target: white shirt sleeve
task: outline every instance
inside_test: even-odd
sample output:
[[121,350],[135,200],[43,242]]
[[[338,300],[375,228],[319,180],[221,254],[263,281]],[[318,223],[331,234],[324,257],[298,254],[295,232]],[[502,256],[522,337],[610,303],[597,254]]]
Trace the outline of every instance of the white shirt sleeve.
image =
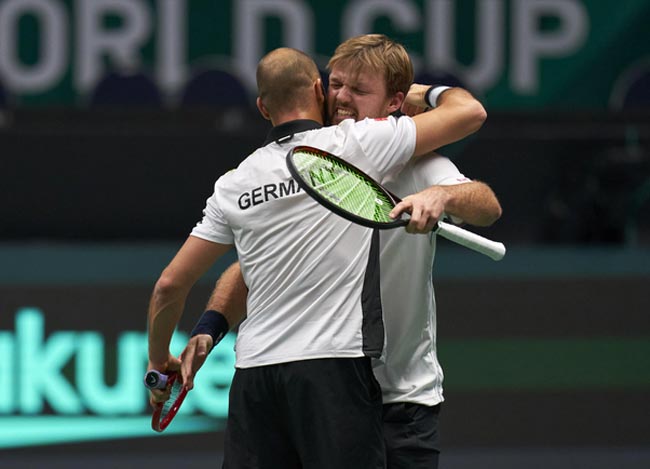
[[452,185],[473,182],[470,178],[466,177],[449,158],[435,153],[417,158],[417,159],[411,162],[413,169],[412,173],[416,182],[416,186],[423,190],[433,185]]
[[353,134],[362,154],[371,160],[370,167],[364,166],[364,160],[360,161],[361,168],[373,177],[381,180],[387,175],[399,172],[414,155],[416,140],[416,129],[414,121],[410,118],[405,116],[398,119],[392,116],[386,118],[374,119],[365,119],[354,124]]
[[219,186],[221,179],[216,182],[214,191],[210,198],[207,199],[205,208],[203,211],[203,218],[192,230],[191,235],[209,241],[225,244],[234,244],[234,235],[232,230],[225,217],[219,202],[225,200],[219,196]]

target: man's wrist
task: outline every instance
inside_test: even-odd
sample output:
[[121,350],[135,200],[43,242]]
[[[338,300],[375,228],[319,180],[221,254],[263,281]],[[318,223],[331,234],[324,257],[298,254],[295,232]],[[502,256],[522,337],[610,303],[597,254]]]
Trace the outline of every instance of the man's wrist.
[[169,365],[170,361],[170,354],[168,350],[164,352],[152,350],[150,348],[148,356],[148,369],[155,369],[159,371],[165,371]]
[[148,370],[152,370],[161,371],[161,372],[166,371],[168,366],[168,362],[162,361],[152,361],[150,360],[147,368]]
[[437,102],[440,95],[447,90],[451,88],[450,86],[438,85],[433,86],[429,87],[424,96],[424,100],[428,107],[433,108],[437,107]]
[[224,315],[216,310],[206,310],[202,315],[190,334],[191,337],[202,334],[206,334],[211,336],[213,341],[212,347],[213,349],[229,331],[229,325]]

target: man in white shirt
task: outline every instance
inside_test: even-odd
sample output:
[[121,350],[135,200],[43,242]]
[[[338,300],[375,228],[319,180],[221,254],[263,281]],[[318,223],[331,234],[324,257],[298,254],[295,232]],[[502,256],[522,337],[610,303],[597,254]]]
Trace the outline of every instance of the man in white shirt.
[[[378,273],[379,233],[344,220],[318,205],[296,186],[285,165],[285,154],[295,145],[310,145],[344,156],[379,180],[399,171],[413,155],[421,155],[452,141],[436,134],[437,115],[344,122],[338,126],[322,128],[325,96],[316,64],[301,52],[283,47],[268,54],[258,64],[258,109],[274,126],[265,145],[253,153],[235,170],[220,177],[204,211],[204,216],[155,285],[149,310],[149,368],[164,371],[180,369],[181,361],[169,354],[169,343],[190,288],[220,256],[236,245],[245,284],[249,287],[247,318],[238,331],[236,373],[231,386],[224,467],[268,467],[379,468],[385,465],[381,426],[381,394],[371,369],[370,359],[380,357],[384,340]],[[192,333],[206,353],[227,329],[223,315],[208,310]],[[478,129],[486,116],[479,104],[458,123],[460,138]],[[191,347],[183,353],[185,384],[193,385],[186,366],[195,362]],[[408,96],[413,104],[425,105],[423,89]],[[164,398],[161,392],[151,392],[152,403]]]
[[[384,407],[383,423],[388,469],[437,469],[440,449],[439,441],[438,418],[443,395],[442,389],[443,373],[436,354],[436,311],[432,272],[437,237],[431,234],[414,236],[407,233],[425,233],[429,226],[415,228],[388,230],[381,232],[381,285],[386,337],[385,360],[376,362],[374,372],[381,386]],[[410,162],[398,175],[383,180],[386,187],[410,205],[412,198],[429,199],[424,205],[430,212],[429,219],[438,220],[444,213],[457,222],[464,221],[475,226],[489,226],[501,216],[501,209],[496,196],[486,184],[467,179],[448,158],[433,154]],[[328,104],[332,125],[350,118],[357,119],[382,116],[394,111],[390,100],[401,95],[392,83],[399,81],[400,69],[391,69],[383,76],[367,72],[374,63],[386,62],[380,46],[385,39],[376,35],[368,35],[348,40],[339,47],[330,61]],[[434,108],[450,91],[445,87],[433,87],[431,93],[439,92],[438,99],[427,104]],[[407,104],[403,109],[411,114],[424,111]],[[360,69],[359,62],[369,64]]]

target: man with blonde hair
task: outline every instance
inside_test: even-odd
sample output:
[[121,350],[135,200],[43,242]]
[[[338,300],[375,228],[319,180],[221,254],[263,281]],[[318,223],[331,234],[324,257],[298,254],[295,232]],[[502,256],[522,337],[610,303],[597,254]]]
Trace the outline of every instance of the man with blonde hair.
[[[374,372],[382,388],[383,406],[383,425],[388,469],[437,469],[440,450],[438,420],[443,395],[442,388],[443,374],[436,352],[436,313],[432,269],[436,246],[436,236],[410,236],[406,232],[423,232],[415,226],[403,230],[390,230],[381,233],[381,280],[386,338],[384,360],[375,362]],[[422,108],[403,103],[414,73],[405,52],[383,35],[365,35],[347,41],[337,48],[328,65],[330,72],[328,102],[331,124],[337,124],[348,118],[359,119],[389,115],[400,108],[409,113],[423,112]],[[489,226],[501,216],[501,206],[488,185],[466,178],[448,158],[434,154],[409,162],[398,176],[385,181],[387,188],[408,202],[415,197],[430,210],[430,219],[439,219],[443,214],[476,226]],[[449,99],[468,102],[472,99],[465,90],[441,86],[426,86],[430,98],[427,104],[438,112]],[[445,135],[452,132],[456,117],[451,112],[446,114],[437,129]],[[412,85],[411,90],[423,89],[422,85]],[[462,112],[462,104],[457,109]]]

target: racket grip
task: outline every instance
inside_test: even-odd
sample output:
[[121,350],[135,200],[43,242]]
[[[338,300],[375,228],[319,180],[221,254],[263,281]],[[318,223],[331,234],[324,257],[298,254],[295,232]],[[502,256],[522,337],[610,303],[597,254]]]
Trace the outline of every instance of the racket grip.
[[149,389],[165,389],[167,386],[168,376],[156,370],[150,370],[145,374],[144,381],[145,386]]
[[505,256],[506,248],[504,244],[499,242],[493,241],[477,234],[451,224],[443,222],[438,222],[438,228],[434,231],[439,235],[449,240],[487,256],[496,261],[500,260]]

